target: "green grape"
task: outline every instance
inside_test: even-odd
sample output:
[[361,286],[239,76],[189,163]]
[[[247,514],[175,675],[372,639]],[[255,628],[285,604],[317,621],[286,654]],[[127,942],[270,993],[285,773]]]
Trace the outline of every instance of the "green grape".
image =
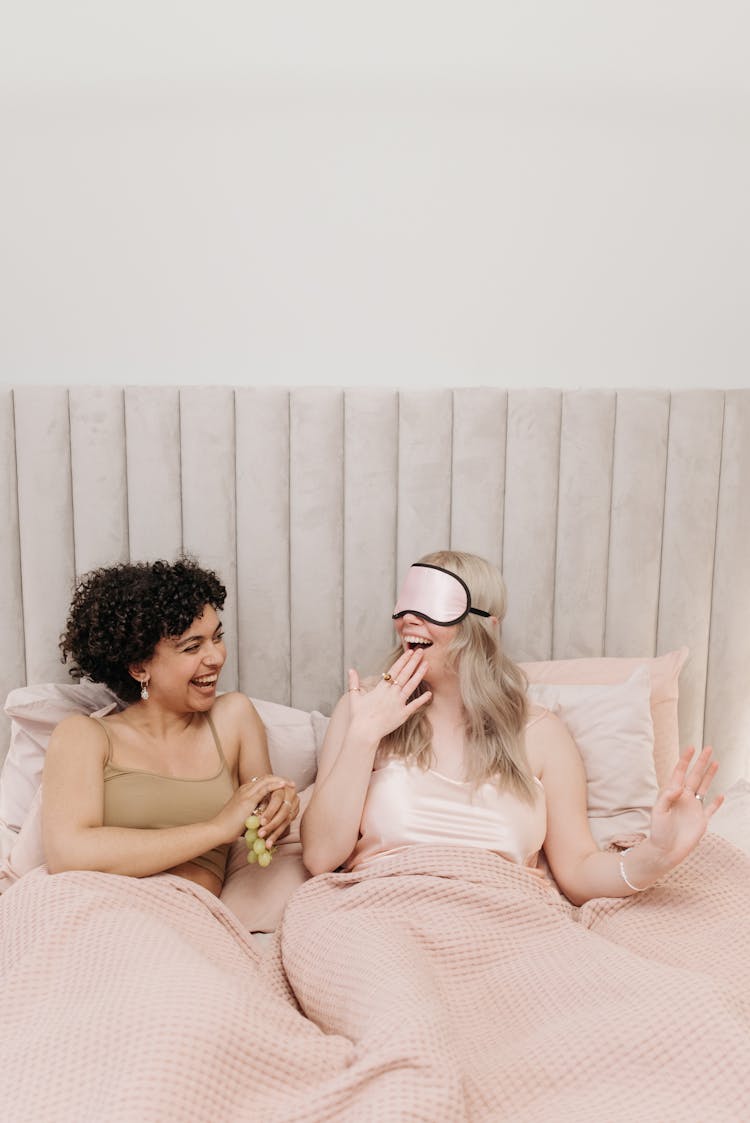
[[248,850],[247,861],[252,864],[257,862],[263,868],[267,867],[272,859],[272,851],[264,839],[258,836],[258,831],[261,821],[257,813],[252,813],[246,820],[246,829],[244,836]]

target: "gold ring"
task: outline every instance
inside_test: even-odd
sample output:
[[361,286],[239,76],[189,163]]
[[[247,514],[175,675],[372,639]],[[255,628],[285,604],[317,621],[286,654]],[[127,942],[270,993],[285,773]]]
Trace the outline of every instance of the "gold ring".
[[382,678],[385,682],[390,683],[392,682],[392,677],[390,673],[391,672],[385,672],[383,673],[382,674]]

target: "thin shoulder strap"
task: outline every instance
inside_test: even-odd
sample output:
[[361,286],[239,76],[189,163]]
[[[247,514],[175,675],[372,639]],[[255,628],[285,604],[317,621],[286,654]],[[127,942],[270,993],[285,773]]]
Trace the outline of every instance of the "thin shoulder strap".
[[106,735],[108,748],[106,757],[104,763],[104,767],[111,763],[113,748],[111,734],[106,724],[102,719],[95,715],[91,714],[90,717],[102,727]]
[[205,717],[211,731],[217,750],[221,762],[226,766],[226,762],[220,741],[212,719],[209,713],[205,712]]

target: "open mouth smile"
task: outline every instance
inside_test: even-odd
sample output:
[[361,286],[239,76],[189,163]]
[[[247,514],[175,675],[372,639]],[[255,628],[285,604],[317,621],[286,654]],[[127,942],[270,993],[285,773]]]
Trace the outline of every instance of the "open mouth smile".
[[206,690],[214,688],[218,680],[218,675],[213,675],[209,676],[205,676],[190,680],[191,685],[196,686],[197,688]]
[[402,638],[402,642],[407,646],[410,651],[414,651],[418,649],[426,649],[432,646],[432,641],[416,635],[404,635]]

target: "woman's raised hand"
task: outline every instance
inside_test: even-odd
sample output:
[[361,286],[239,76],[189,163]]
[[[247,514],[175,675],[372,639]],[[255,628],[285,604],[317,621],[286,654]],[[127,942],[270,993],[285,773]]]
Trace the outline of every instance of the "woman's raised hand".
[[374,738],[378,741],[401,725],[417,710],[428,703],[432,697],[431,692],[427,691],[414,698],[414,693],[429,669],[421,649],[404,652],[384,674],[374,688],[365,691],[361,684],[357,670],[349,670],[348,682],[350,722],[360,724],[366,723]]
[[710,819],[723,802],[724,798],[721,794],[706,805],[704,801],[718,768],[718,763],[712,760],[712,749],[706,746],[691,765],[695,750],[691,746],[682,753],[667,786],[661,790],[652,811],[650,838],[652,844],[662,855],[666,866],[673,868],[693,850],[705,833]]

